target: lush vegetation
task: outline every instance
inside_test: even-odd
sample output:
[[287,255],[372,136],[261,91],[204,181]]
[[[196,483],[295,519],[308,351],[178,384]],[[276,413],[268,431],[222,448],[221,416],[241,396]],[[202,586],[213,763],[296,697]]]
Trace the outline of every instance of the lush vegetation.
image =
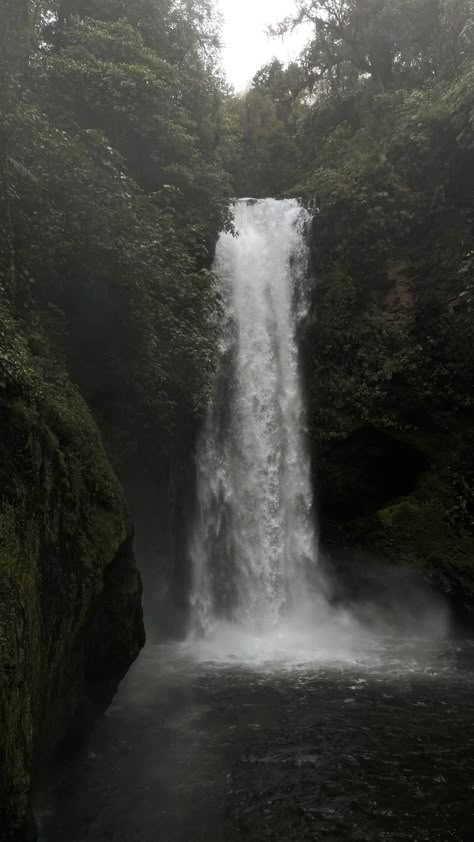
[[[2,50],[3,76],[7,79],[0,126],[2,145],[2,195],[4,228],[2,274],[3,300],[26,337],[46,336],[49,356],[61,361],[88,400],[117,459],[141,459],[144,465],[157,465],[174,446],[182,431],[198,417],[204,401],[214,356],[213,316],[217,303],[214,282],[208,270],[217,231],[229,224],[229,185],[219,151],[222,117],[223,82],[216,61],[217,35],[211,6],[206,2],[129,2],[53,2],[7,4]],[[0,373],[7,386],[11,372],[5,359]]]
[[210,267],[218,231],[231,225],[231,196],[299,195],[317,209],[312,227],[313,304],[302,343],[321,522],[325,544],[355,544],[419,567],[442,587],[474,600],[474,413],[472,387],[474,380],[474,17],[473,0],[295,0],[295,13],[277,28],[280,33],[309,20],[315,31],[299,60],[286,67],[276,60],[261,68],[245,96],[230,94],[219,67],[219,31],[212,0],[2,0],[0,11],[0,651],[0,728],[5,749],[0,775],[0,834],[24,840],[30,833],[31,768],[50,721],[63,736],[92,693],[106,700],[142,642],[139,581],[126,535],[126,504],[116,475],[139,477],[153,524],[158,519],[145,477],[159,478],[162,508],[173,549],[182,566],[172,574],[181,593],[187,584],[183,515],[192,487],[192,448],[214,370],[219,301]]
[[[315,317],[307,329],[305,362],[323,505],[336,512],[344,483],[336,481],[335,453],[365,427],[389,437],[395,451],[402,441],[419,451],[420,464],[433,461],[430,447],[446,455],[435,476],[443,475],[452,493],[449,504],[464,529],[472,525],[472,468],[467,468],[471,425],[473,258],[472,252],[474,24],[472,0],[296,0],[294,14],[278,27],[280,34],[305,21],[314,23],[314,34],[298,61],[286,67],[274,59],[256,74],[249,92],[242,96],[229,94],[218,64],[218,24],[211,0],[25,0],[4,3],[0,66],[3,78],[0,128],[2,237],[2,307],[15,328],[16,351],[5,343],[0,355],[0,373],[4,396],[17,396],[32,378],[40,383],[57,371],[76,383],[95,415],[117,468],[168,476],[183,454],[189,454],[212,376],[219,302],[210,268],[217,231],[231,224],[229,195],[299,195],[318,205],[312,240],[315,275]],[[455,453],[440,443],[461,417],[466,420]],[[374,499],[369,504],[350,516],[374,514]],[[392,500],[392,493],[374,495],[379,505]]]
[[218,231],[230,224],[230,182],[221,159],[224,85],[216,60],[217,38],[212,8],[206,1],[134,0],[125,4],[119,0],[5,0],[0,7],[0,738],[0,838],[35,839],[31,810],[32,772],[39,758],[47,761],[61,740],[85,726],[93,710],[108,703],[119,681],[143,644],[140,579],[134,562],[126,504],[116,473],[168,478],[179,454],[190,450],[213,370],[218,297],[209,268]]
[[[472,571],[474,522],[473,308],[474,140],[474,8],[468,0],[298,0],[295,15],[280,25],[280,33],[304,20],[314,22],[314,35],[297,64],[285,68],[276,59],[257,74],[248,95],[227,105],[239,128],[238,155],[234,155],[234,179],[243,194],[254,182],[261,196],[270,193],[300,196],[319,207],[312,228],[313,266],[316,280],[313,313],[304,342],[311,425],[324,536],[328,542],[361,543],[372,550],[419,566],[445,588],[454,590],[461,571]],[[474,592],[472,574],[460,590]]]

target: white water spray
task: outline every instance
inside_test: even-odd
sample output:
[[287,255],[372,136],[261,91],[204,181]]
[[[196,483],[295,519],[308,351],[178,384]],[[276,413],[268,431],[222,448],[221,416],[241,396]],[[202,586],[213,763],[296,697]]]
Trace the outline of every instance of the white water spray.
[[215,396],[209,411],[198,455],[198,492],[199,514],[193,541],[194,584],[193,599],[195,626],[207,631],[215,621],[224,620],[258,633],[269,630],[297,609],[306,588],[306,571],[317,559],[310,479],[310,465],[304,439],[304,415],[296,339],[297,327],[305,312],[304,280],[307,274],[307,251],[303,229],[309,214],[294,200],[267,200],[257,201],[241,200],[236,208],[235,221],[238,237],[223,233],[219,241],[214,269],[221,283],[225,312]]

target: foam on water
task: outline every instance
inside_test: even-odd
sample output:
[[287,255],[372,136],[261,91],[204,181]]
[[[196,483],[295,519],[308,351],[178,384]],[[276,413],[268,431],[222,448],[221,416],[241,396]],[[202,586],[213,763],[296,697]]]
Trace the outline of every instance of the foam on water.
[[303,623],[289,622],[282,622],[268,630],[257,633],[237,625],[224,622],[217,622],[214,627],[212,633],[188,642],[188,651],[196,661],[211,662],[215,664],[231,664],[237,660],[240,664],[261,669],[271,667],[275,670],[296,666],[336,663],[351,663],[363,654],[363,638],[353,636],[353,623],[348,615],[331,617],[323,626],[310,628]]

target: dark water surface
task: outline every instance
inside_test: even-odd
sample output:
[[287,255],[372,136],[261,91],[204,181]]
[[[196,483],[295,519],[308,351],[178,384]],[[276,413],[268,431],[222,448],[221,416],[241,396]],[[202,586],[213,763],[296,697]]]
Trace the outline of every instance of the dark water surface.
[[149,647],[127,678],[115,703],[83,751],[42,798],[39,807],[42,842],[232,842],[236,840],[299,842],[306,840],[407,840],[437,842],[474,839],[474,644],[384,643],[360,657],[316,663],[211,661],[192,657],[183,647]]

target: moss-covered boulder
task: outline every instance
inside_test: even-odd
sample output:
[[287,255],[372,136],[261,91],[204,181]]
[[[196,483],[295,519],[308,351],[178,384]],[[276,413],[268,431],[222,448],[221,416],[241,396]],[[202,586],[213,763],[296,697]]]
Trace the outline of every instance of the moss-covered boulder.
[[0,837],[8,841],[34,838],[31,798],[35,775],[65,742],[83,732],[93,715],[110,703],[120,681],[144,643],[140,577],[135,564],[123,493],[106,455],[96,425],[82,398],[63,373],[40,355],[35,357],[5,309],[0,334],[0,801]]

